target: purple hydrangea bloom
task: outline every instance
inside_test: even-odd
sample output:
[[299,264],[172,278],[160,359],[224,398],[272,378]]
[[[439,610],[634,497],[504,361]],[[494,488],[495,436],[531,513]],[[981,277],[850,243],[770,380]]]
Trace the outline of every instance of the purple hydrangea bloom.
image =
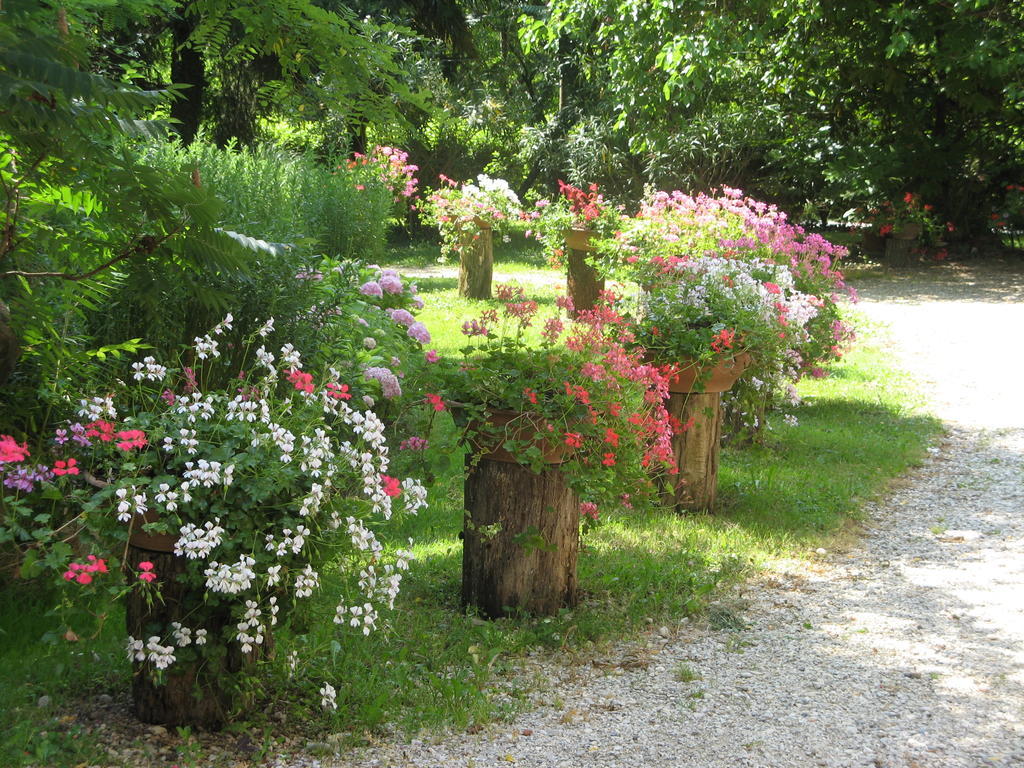
[[411,326],[415,321],[413,315],[404,309],[396,309],[388,311],[392,320],[407,327]]
[[380,279],[379,286],[386,292],[392,294],[401,294],[403,291],[403,286],[401,281],[395,274],[384,274]]
[[363,371],[365,380],[376,380],[380,382],[382,387],[382,393],[385,397],[390,399],[400,397],[402,393],[400,384],[394,373],[388,369],[383,367],[369,367]]
[[368,296],[379,297],[383,296],[382,285],[375,281],[368,281],[358,288],[361,294]]
[[431,335],[423,323],[419,322],[414,322],[408,329],[408,335],[415,340],[423,344],[429,343],[431,340]]

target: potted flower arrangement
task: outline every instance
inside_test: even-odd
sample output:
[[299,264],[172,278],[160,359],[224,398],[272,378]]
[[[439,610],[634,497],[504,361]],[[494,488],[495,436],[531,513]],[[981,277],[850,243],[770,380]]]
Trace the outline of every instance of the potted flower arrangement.
[[[462,326],[468,341],[459,359],[443,360],[435,366],[430,408],[452,408],[470,452],[471,471],[466,484],[467,524],[465,534],[464,599],[490,615],[501,615],[509,605],[537,612],[552,612],[575,599],[575,556],[581,514],[595,520],[600,513],[631,502],[653,491],[649,477],[654,468],[667,466],[671,453],[671,428],[663,404],[666,382],[656,369],[623,346],[630,337],[627,321],[606,302],[569,323],[560,313],[540,321],[537,303],[524,298],[520,289],[502,286],[497,293],[504,304],[502,311],[489,310]],[[570,306],[560,298],[559,309]]]
[[442,260],[449,255],[458,256],[460,263],[460,294],[469,298],[490,298],[493,261],[492,232],[496,230],[506,233],[523,227],[523,218],[519,198],[505,181],[480,174],[475,183],[468,182],[460,183],[441,174],[442,187],[429,193],[420,209],[425,220],[436,225],[441,236]]
[[[106,592],[127,598],[127,652],[134,665],[133,691],[138,716],[145,721],[217,727],[240,699],[246,676],[239,673],[271,652],[275,628],[302,616],[328,562],[338,562],[351,577],[335,608],[334,622],[367,634],[380,622],[380,612],[393,605],[410,552],[386,553],[373,530],[399,511],[412,514],[426,505],[426,489],[414,479],[391,477],[383,423],[371,408],[353,396],[354,373],[308,369],[300,352],[288,343],[272,345],[273,319],[246,337],[234,331],[231,315],[195,343],[178,365],[165,366],[150,357],[133,364],[130,379],[112,391],[82,398],[76,418],[55,431],[51,461],[31,467],[24,449],[5,436],[2,462],[7,506],[26,506],[33,491],[78,511],[33,557],[62,574],[74,606],[90,592]],[[236,344],[243,346],[243,367],[227,379],[217,369],[226,364],[220,350]],[[74,549],[60,542],[69,530],[74,532]]]
[[568,292],[576,310],[592,309],[605,286],[603,272],[594,265],[600,266],[602,241],[612,236],[623,223],[622,206],[614,206],[604,199],[596,184],[591,184],[587,191],[559,180],[560,197],[553,203],[543,199],[536,203],[532,215],[536,220],[537,235],[545,245],[552,264],[560,264],[564,256],[567,266]]

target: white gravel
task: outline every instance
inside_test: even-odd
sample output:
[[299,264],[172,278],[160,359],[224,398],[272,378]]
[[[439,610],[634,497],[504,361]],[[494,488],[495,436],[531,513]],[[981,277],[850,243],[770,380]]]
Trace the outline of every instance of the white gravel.
[[746,628],[728,631],[702,626],[653,627],[646,645],[622,650],[616,664],[571,667],[552,662],[545,671],[558,682],[538,709],[478,734],[455,733],[428,741],[386,744],[331,760],[300,762],[340,768],[359,766],[605,766],[735,768],[742,766],[884,766],[892,768],[1024,766],[1024,399],[1022,394],[1024,311],[1024,278],[1006,269],[947,267],[863,284],[861,310],[892,325],[896,351],[925,384],[935,412],[949,423],[949,433],[926,461],[881,502],[870,506],[871,527],[854,551],[820,554],[809,562],[786,563],[722,601],[725,608],[739,611]]

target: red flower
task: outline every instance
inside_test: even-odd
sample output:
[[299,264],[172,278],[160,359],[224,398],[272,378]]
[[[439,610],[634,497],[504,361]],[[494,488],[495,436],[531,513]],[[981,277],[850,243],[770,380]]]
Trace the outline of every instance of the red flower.
[[310,394],[314,392],[313,378],[311,374],[293,368],[288,371],[287,378],[289,382],[293,383],[296,390],[302,391]]
[[79,475],[79,469],[76,465],[78,461],[74,458],[69,458],[67,461],[59,460],[55,462],[53,469],[54,474],[58,476],[67,475]]
[[385,475],[381,475],[384,493],[390,497],[396,497],[401,494],[401,488],[400,481],[396,478]]
[[334,399],[347,400],[351,399],[352,397],[347,384],[339,384],[330,382],[325,385],[328,391],[327,394]]
[[535,405],[538,401],[536,392],[531,389],[527,387],[523,391],[523,396],[531,403]]
[[612,466],[616,464],[616,455],[612,452],[608,452],[603,455],[602,464],[606,466]]
[[30,455],[27,449],[27,443],[18,444],[11,435],[0,435],[0,464],[5,463],[9,463],[20,462]]
[[777,284],[770,282],[765,282],[764,286],[767,291],[772,294],[777,294],[781,293],[781,289]]
[[879,231],[880,236],[886,236],[893,232],[893,225],[887,224],[881,227]]
[[605,435],[605,442],[617,447],[619,443],[620,436],[611,428],[606,428]]
[[444,411],[446,407],[442,397],[440,395],[432,393],[426,393],[425,398],[433,407],[435,411]]
[[114,424],[103,420],[96,420],[86,425],[86,430],[85,437],[97,437],[104,442],[111,442],[114,438]]
[[732,347],[735,336],[735,331],[728,329],[722,329],[719,333],[714,336],[711,342],[711,349],[716,352],[721,352]]
[[148,442],[145,433],[141,430],[118,431],[114,437],[118,438],[117,447],[121,450],[126,452],[134,448],[142,448],[146,446]]
[[582,447],[583,443],[581,434],[572,432],[567,432],[565,435],[565,445],[576,448]]

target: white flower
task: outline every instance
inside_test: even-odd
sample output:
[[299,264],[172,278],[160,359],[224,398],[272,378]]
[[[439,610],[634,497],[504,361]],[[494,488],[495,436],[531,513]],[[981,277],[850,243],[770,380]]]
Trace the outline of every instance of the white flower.
[[129,635],[126,647],[129,661],[137,661],[142,662],[146,660],[145,646],[142,640],[137,640],[133,637]]
[[257,331],[258,335],[264,338],[271,333],[274,329],[274,318],[270,317],[262,327]]
[[84,399],[80,400],[80,408],[77,414],[82,418],[94,421],[106,417],[113,419],[117,419],[117,413],[111,396],[95,397],[88,400]]
[[324,709],[337,710],[336,695],[336,690],[331,684],[325,682],[323,686],[320,687],[319,692],[322,698],[321,702]]
[[212,561],[204,573],[206,577],[206,586],[210,591],[228,594],[237,594],[250,588],[256,575],[252,567],[255,563],[254,558],[243,554],[237,563],[229,565]]
[[281,359],[283,363],[287,363],[291,368],[300,369],[302,368],[301,358],[300,354],[291,343],[286,343],[280,350]]
[[194,337],[194,347],[196,355],[199,359],[204,360],[209,357],[214,358],[221,357],[218,348],[218,342],[212,338],[208,333],[203,337]]
[[159,670],[162,670],[173,664],[176,659],[173,646],[161,646],[159,636],[151,636],[145,646],[148,652],[147,656],[147,660]]
[[205,559],[221,542],[225,531],[220,525],[220,518],[216,517],[214,522],[207,521],[201,528],[192,523],[181,526],[179,530],[180,534],[175,546],[174,553],[178,556],[184,556],[190,559]]
[[191,633],[191,629],[182,625],[179,621],[175,621],[171,623],[176,644],[180,647],[188,646],[192,642]]
[[226,330],[232,330],[233,317],[229,312],[225,317],[213,330],[213,335],[221,335]]
[[207,631],[205,628],[195,629],[195,637],[194,641],[196,645],[205,645],[207,641]]

